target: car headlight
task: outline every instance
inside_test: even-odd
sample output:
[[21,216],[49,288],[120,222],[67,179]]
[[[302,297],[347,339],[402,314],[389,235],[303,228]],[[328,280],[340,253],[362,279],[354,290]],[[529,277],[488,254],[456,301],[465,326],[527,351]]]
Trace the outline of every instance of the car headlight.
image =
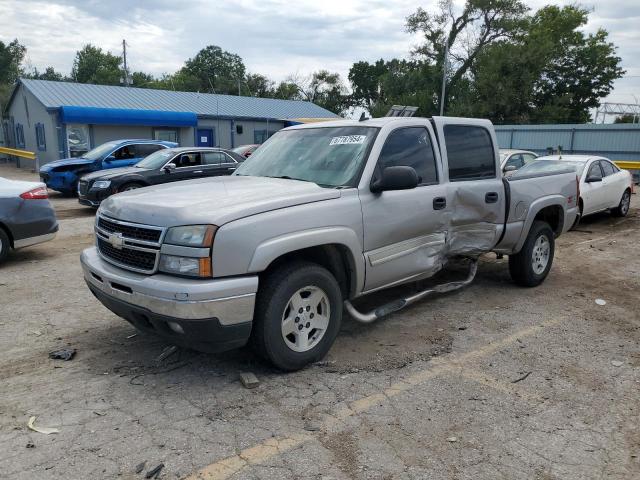
[[166,273],[181,275],[200,277],[212,277],[211,257],[202,257],[198,258],[177,256],[171,255],[161,254],[159,266],[159,270]]
[[92,188],[99,189],[105,189],[110,187],[111,183],[111,181],[95,181],[92,186]]
[[213,237],[218,227],[211,225],[193,225],[191,226],[187,226],[173,227],[169,229],[164,240],[164,243],[175,245],[193,247],[211,247],[213,242]]

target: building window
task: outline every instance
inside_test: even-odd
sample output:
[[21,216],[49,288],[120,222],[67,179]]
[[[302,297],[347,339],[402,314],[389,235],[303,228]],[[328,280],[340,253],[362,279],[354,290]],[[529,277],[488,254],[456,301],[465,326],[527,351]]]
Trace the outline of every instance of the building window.
[[236,132],[238,135],[242,135],[243,133],[243,125],[239,124],[237,124],[236,127]]
[[38,122],[35,126],[37,145],[39,151],[46,151],[46,142],[44,124]]
[[19,148],[25,148],[25,142],[23,125],[18,123],[17,123],[15,127],[16,133],[16,146]]
[[155,140],[167,141],[172,142],[178,143],[178,130],[174,129],[154,129],[153,135]]
[[254,143],[258,144],[262,144],[263,143],[270,137],[276,133],[276,131],[259,130],[255,130],[254,133]]
[[67,143],[69,152],[69,156],[74,158],[82,156],[85,153],[90,150],[89,129],[87,125],[77,124],[69,124],[66,126],[67,138]]

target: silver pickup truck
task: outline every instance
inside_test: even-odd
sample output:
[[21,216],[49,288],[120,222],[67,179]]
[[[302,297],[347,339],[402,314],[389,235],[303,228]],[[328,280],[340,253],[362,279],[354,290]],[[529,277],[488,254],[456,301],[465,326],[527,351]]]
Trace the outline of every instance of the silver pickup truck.
[[[576,171],[570,170],[533,176],[502,177],[494,128],[487,120],[436,117],[432,118],[384,118],[361,121],[337,121],[291,127],[278,132],[240,166],[232,176],[185,181],[167,186],[149,187],[109,197],[98,210],[95,224],[96,246],[83,251],[81,258],[85,280],[94,295],[109,309],[141,330],[162,336],[170,342],[203,351],[221,351],[251,343],[258,352],[282,370],[296,370],[323,357],[334,343],[345,310],[357,321],[370,322],[402,308],[434,292],[448,291],[468,284],[475,274],[479,255],[489,252],[509,255],[509,269],[514,282],[525,287],[537,286],[548,275],[554,256],[554,240],[575,222],[577,194]],[[364,312],[352,304],[353,299],[390,287],[431,277],[454,259],[469,263],[467,279],[437,286]]]

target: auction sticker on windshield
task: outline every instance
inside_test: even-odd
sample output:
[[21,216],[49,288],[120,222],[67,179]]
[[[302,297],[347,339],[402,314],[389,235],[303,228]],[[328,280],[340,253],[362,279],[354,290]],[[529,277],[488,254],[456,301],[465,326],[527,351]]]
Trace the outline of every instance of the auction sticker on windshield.
[[356,144],[363,144],[366,139],[366,135],[347,135],[345,136],[332,137],[330,141],[330,145],[335,145]]

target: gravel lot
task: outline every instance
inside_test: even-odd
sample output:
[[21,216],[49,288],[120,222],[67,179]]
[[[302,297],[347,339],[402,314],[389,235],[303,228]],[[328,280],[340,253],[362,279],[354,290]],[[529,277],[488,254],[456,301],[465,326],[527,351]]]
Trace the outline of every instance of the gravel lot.
[[[640,234],[640,201],[634,196],[630,216],[619,220],[604,214],[584,220],[579,229],[558,239],[555,264],[547,281],[536,289],[519,289],[510,282],[506,262],[489,255],[483,258],[476,282],[464,290],[430,298],[370,326],[346,319],[336,344],[324,362],[293,374],[278,373],[243,349],[216,356],[181,350],[158,362],[166,343],[141,335],[95,300],[84,285],[78,258],[82,249],[92,244],[93,210],[80,207],[76,200],[53,197],[60,220],[60,231],[55,241],[13,253],[0,271],[0,478],[33,479],[144,478],[144,473],[164,462],[159,478],[220,479],[531,479],[640,478]],[[66,345],[78,351],[70,362],[50,360],[47,352]],[[237,379],[240,372],[254,372],[262,383],[253,390],[245,389]],[[46,435],[27,429],[28,418],[36,416],[36,425],[59,428],[58,434]],[[0,165],[0,176],[32,179],[36,176]],[[594,303],[599,297],[607,302],[603,307]],[[146,461],[140,474],[135,467]]]

